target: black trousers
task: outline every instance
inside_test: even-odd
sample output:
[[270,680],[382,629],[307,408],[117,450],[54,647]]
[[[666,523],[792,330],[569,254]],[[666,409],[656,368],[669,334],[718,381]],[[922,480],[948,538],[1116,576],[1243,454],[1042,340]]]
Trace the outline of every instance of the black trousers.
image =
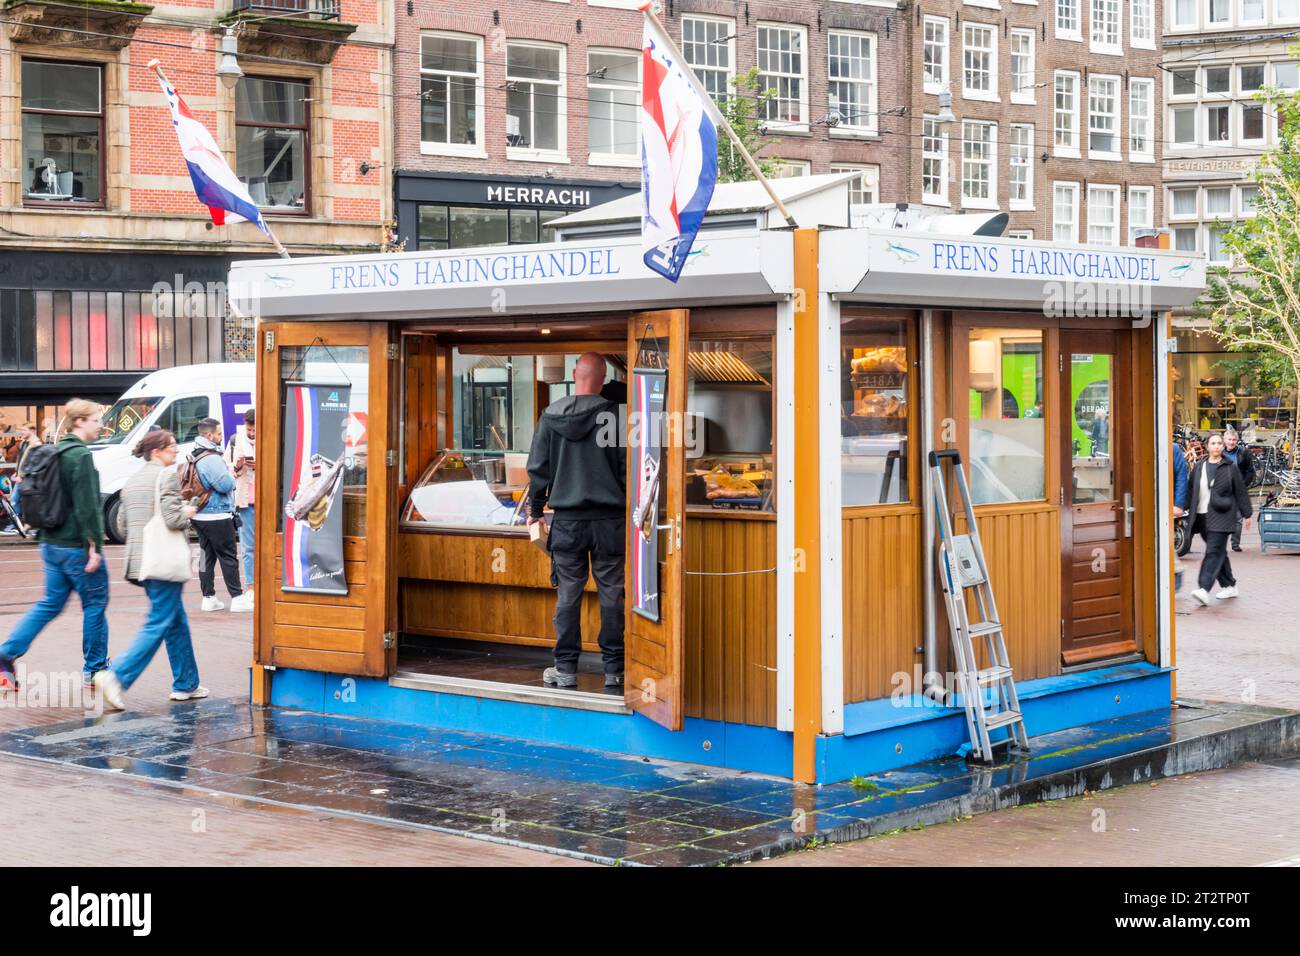
[[1231,542],[1234,549],[1239,549],[1240,545],[1244,519],[1238,517],[1235,527],[1231,535]]
[[1233,575],[1227,549],[1230,532],[1215,532],[1206,530],[1203,516],[1198,516],[1194,530],[1200,532],[1206,543],[1206,549],[1198,575],[1198,586],[1206,591],[1216,583],[1224,587],[1235,586],[1236,580]]
[[556,517],[551,524],[549,540],[552,563],[552,579],[557,591],[554,625],[556,633],[555,666],[563,673],[576,673],[581,647],[582,596],[590,572],[596,583],[601,623],[598,638],[605,674],[621,674],[624,666],[624,647],[625,523],[622,518],[571,520]]
[[192,525],[196,531],[200,546],[199,580],[201,592],[204,597],[215,596],[215,566],[219,561],[225,586],[232,598],[240,596],[243,592],[237,555],[237,540],[233,517],[221,520],[193,520]]

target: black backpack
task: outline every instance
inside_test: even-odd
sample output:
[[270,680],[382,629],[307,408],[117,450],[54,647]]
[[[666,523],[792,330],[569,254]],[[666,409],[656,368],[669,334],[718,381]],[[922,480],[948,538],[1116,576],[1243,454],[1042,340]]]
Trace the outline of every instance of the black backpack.
[[52,530],[61,527],[67,520],[69,512],[69,499],[61,477],[59,460],[63,453],[74,447],[73,443],[43,444],[31,450],[24,460],[21,472],[20,512],[22,520],[28,525],[39,529]]

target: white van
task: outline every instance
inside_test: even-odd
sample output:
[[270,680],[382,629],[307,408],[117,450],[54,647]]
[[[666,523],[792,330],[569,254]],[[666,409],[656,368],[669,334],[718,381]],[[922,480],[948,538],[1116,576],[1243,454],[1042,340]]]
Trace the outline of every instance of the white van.
[[105,512],[106,531],[113,541],[120,543],[125,539],[125,527],[119,506],[121,488],[144,462],[131,453],[137,442],[148,430],[157,427],[165,428],[176,434],[183,455],[192,451],[199,421],[210,417],[221,421],[224,435],[229,436],[242,426],[244,413],[252,404],[255,391],[255,363],[215,363],[174,367],[150,373],[125,392],[103,417],[104,429],[99,440],[90,446],[99,477]]
[[[120,492],[125,483],[144,463],[131,453],[140,437],[154,427],[167,428],[177,436],[182,457],[193,450],[199,420],[210,417],[220,421],[226,442],[243,424],[244,412],[252,406],[255,393],[255,363],[215,363],[175,367],[151,373],[129,388],[103,417],[104,428],[99,440],[89,447],[99,474],[108,537],[116,543],[124,542],[126,528],[120,508]],[[359,411],[368,407],[368,366],[363,363],[343,363],[311,361],[296,371],[296,377],[321,384],[348,384],[352,387],[351,406],[358,411],[352,416],[353,441],[365,445],[365,415]]]

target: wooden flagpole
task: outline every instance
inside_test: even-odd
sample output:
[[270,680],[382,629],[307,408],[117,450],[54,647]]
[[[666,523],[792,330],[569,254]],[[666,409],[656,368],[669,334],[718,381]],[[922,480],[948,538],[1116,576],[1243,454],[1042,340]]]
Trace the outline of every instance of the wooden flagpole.
[[729,123],[713,103],[710,96],[700,83],[680,50],[668,31],[653,11],[653,0],[639,7],[645,16],[655,27],[666,43],[670,51],[684,67],[684,71],[697,94],[710,110],[744,160],[748,167],[762,185],[787,223],[792,228],[798,228],[798,224],[774,189],[771,183]]
[[[174,90],[175,86],[170,81],[161,68],[159,59],[152,59],[147,64],[147,68],[154,70],[157,75],[170,87]],[[287,259],[291,257],[285,248],[267,225],[266,234],[270,239],[279,255],[283,258]]]

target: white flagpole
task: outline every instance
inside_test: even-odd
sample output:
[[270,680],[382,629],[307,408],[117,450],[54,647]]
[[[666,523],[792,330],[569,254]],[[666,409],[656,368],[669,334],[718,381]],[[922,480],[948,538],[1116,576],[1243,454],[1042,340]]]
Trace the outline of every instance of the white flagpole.
[[[266,231],[266,234],[270,239],[279,255],[283,258],[287,259],[291,257],[285,248],[271,230],[268,223]],[[147,67],[154,70],[159,77],[170,87],[175,91],[175,87],[166,76],[161,67],[159,59],[153,59],[148,62]]]
[[717,109],[710,96],[699,81],[672,37],[653,11],[653,0],[640,6],[641,10],[663,38],[670,51],[682,65],[692,86],[712,113],[744,160],[748,167],[765,189],[780,213],[791,228],[798,228],[798,224],[775,191],[771,183],[721,112]]

